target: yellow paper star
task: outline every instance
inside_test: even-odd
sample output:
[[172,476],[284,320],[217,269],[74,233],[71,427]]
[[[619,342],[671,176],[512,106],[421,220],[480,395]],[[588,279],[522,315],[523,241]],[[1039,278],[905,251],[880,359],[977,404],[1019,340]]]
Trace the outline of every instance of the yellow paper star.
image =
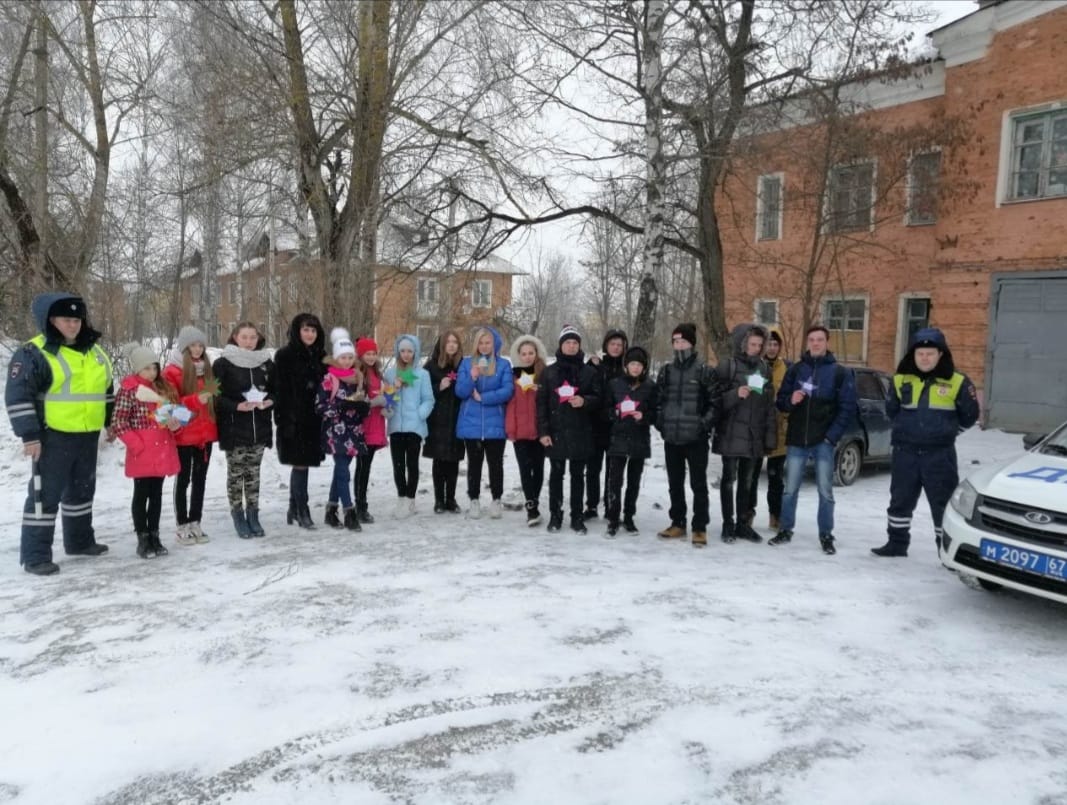
[[534,377],[532,374],[523,372],[518,378],[517,383],[523,392],[529,391],[535,387]]

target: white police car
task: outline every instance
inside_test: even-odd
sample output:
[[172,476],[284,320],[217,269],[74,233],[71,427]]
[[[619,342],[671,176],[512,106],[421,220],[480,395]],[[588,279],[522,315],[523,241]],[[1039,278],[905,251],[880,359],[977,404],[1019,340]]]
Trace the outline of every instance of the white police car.
[[943,522],[942,562],[948,568],[975,576],[982,587],[993,591],[1004,586],[1067,604],[1067,427],[1066,423],[1021,457],[977,471],[961,483],[954,492]]

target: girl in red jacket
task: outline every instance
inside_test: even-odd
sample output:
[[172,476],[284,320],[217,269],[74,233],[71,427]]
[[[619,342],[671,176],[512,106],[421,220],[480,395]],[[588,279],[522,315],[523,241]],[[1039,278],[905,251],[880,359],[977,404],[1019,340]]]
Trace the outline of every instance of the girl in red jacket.
[[174,486],[174,508],[177,525],[176,542],[184,546],[210,541],[201,527],[205,485],[213,445],[218,439],[218,434],[213,399],[216,383],[206,351],[206,337],[203,332],[190,325],[180,329],[176,344],[163,371],[163,378],[175,391],[181,403],[193,413],[194,417],[190,423],[175,433],[180,467]]
[[539,500],[543,485],[545,449],[538,438],[537,413],[537,393],[545,365],[546,351],[542,342],[533,335],[522,335],[512,344],[511,352],[515,389],[506,409],[505,428],[508,439],[512,441],[519,469],[522,488],[524,492],[528,526],[533,527],[540,523]]
[[363,429],[367,450],[356,457],[356,469],[354,475],[354,503],[359,521],[363,523],[373,523],[375,518],[369,513],[368,494],[370,471],[375,452],[388,444],[385,418],[383,414],[386,399],[382,392],[383,378],[376,341],[368,337],[360,337],[356,343],[356,352],[363,378],[363,392],[370,406],[370,410],[363,423]]
[[111,422],[112,434],[121,439],[126,446],[125,475],[134,479],[132,515],[138,542],[137,553],[142,559],[169,553],[159,540],[159,523],[162,505],[162,490],[165,477],[177,474],[180,465],[173,432],[181,427],[179,413],[173,410],[176,397],[173,391],[160,377],[156,355],[149,349],[135,344],[124,348],[132,373],[124,378],[117,393]]

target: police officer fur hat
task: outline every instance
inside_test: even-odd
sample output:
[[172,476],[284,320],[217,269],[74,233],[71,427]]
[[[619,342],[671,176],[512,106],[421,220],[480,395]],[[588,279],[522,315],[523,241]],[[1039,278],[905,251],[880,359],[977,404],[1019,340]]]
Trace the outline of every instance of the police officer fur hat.
[[70,296],[56,301],[49,308],[47,315],[48,318],[57,317],[78,318],[84,321],[87,317],[87,309],[86,304],[82,298]]
[[130,343],[123,346],[122,352],[129,365],[131,373],[138,373],[145,368],[159,362],[159,359],[153,350],[136,343]]

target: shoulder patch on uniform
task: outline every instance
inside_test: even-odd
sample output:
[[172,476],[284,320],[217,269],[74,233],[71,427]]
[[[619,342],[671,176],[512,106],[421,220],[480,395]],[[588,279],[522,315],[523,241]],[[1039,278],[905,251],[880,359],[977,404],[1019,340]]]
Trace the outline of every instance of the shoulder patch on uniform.
[[21,361],[13,361],[10,366],[9,379],[16,379],[21,373],[23,365]]

